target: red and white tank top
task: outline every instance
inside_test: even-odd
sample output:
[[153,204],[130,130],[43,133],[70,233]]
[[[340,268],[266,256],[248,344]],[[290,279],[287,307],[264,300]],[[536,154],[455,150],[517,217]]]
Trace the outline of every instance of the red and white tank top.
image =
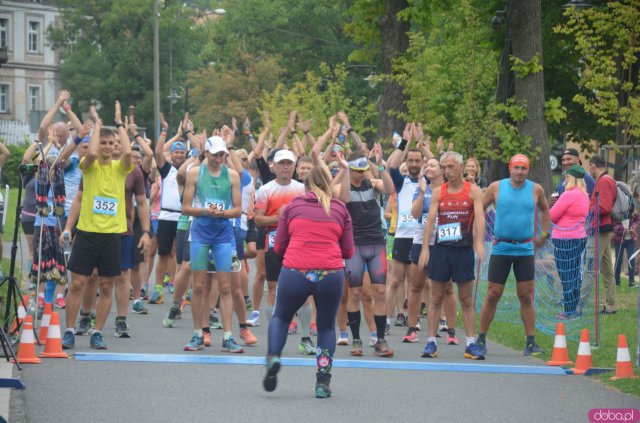
[[449,246],[472,246],[472,227],[474,219],[474,205],[470,193],[472,185],[469,181],[464,181],[463,188],[455,194],[449,193],[448,188],[448,183],[444,183],[441,188],[441,193],[439,201],[438,212],[437,244]]

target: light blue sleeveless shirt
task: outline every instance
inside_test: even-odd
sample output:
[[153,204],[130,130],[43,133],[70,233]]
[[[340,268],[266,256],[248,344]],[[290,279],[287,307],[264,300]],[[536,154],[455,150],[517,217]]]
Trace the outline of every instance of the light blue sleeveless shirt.
[[[498,197],[496,204],[494,231],[494,239],[498,240],[492,248],[492,254],[498,255],[521,256],[529,256],[534,255],[534,247],[533,243],[535,211],[535,203],[533,193],[535,184],[529,180],[525,181],[524,185],[518,189],[512,187],[509,177],[500,181]],[[504,242],[506,241],[516,241],[520,243]]]

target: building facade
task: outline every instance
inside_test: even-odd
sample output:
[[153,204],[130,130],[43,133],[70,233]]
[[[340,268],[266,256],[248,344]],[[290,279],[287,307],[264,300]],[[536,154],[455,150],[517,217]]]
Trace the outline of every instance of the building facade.
[[51,0],[0,0],[0,47],[7,47],[8,61],[0,67],[0,120],[26,122],[39,121],[47,106],[55,102],[57,92],[61,87],[59,76],[59,54],[50,48],[46,39],[48,29],[60,16],[58,9]]

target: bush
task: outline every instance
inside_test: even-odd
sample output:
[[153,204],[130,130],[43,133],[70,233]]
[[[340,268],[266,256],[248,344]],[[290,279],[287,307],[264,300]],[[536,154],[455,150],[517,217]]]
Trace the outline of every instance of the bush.
[[22,161],[23,154],[29,146],[26,142],[25,144],[11,145],[7,145],[7,147],[10,151],[11,155],[2,168],[2,181],[4,184],[8,184],[12,187],[17,187],[20,182],[19,167]]

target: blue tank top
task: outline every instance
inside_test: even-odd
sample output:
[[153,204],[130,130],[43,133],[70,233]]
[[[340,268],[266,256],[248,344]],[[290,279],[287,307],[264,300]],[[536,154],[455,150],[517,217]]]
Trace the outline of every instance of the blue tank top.
[[[201,164],[200,169],[199,176],[194,199],[194,206],[199,208],[216,207],[222,210],[226,210],[230,208],[232,204],[231,191],[231,185],[226,165],[222,166],[219,176],[215,177],[210,174],[206,164]],[[206,244],[231,242],[234,238],[232,227],[230,219],[207,216],[194,217],[191,227],[191,240],[197,242]]]
[[535,211],[535,203],[533,194],[534,186],[533,182],[526,180],[523,186],[518,189],[513,188],[509,178],[500,180],[498,198],[496,204],[494,231],[494,244],[491,254],[515,256],[529,256],[534,255],[534,247],[533,243]]

